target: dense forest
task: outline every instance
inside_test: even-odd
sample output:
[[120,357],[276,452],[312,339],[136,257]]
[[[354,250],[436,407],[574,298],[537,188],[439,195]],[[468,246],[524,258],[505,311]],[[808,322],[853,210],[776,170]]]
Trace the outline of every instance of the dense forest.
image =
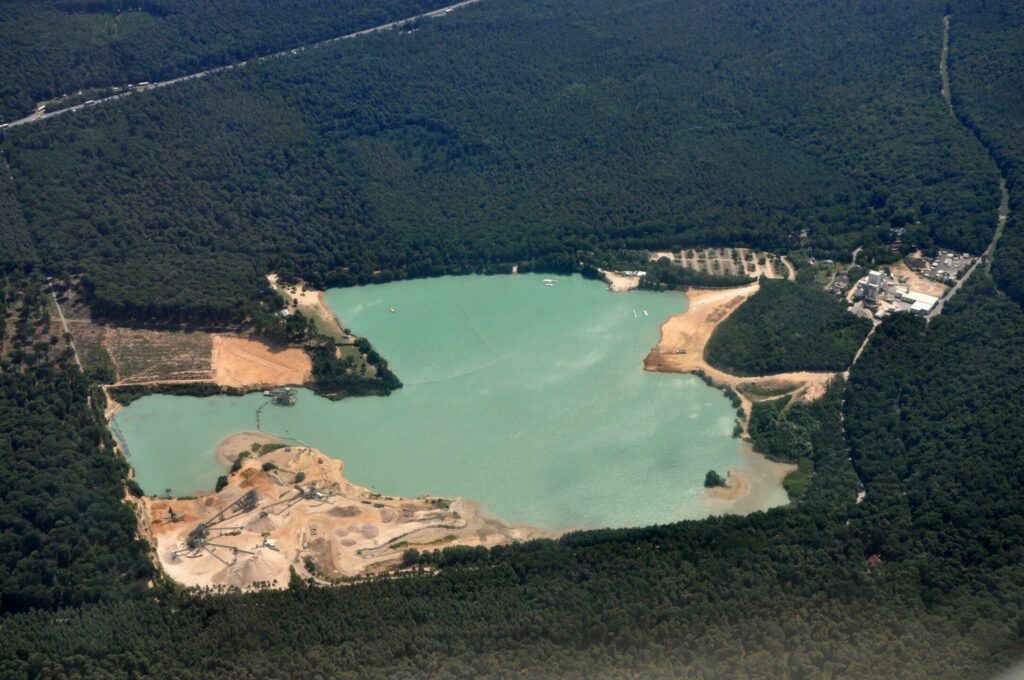
[[87,88],[101,88],[145,81],[153,82],[329,38],[411,16],[448,4],[437,0],[375,0],[372,4],[350,0],[326,2],[322,0],[221,0],[212,3],[199,0],[147,0],[141,3],[124,0],[5,0],[0,18],[0,122],[21,117],[39,102]]
[[0,287],[8,301],[3,318],[11,333],[6,339],[0,365],[0,611],[11,612],[79,605],[94,601],[130,597],[145,591],[146,581],[154,575],[146,542],[136,536],[136,519],[130,507],[121,503],[128,464],[115,455],[102,416],[101,392],[91,390],[84,376],[76,370],[64,339],[52,334],[47,299],[40,294],[37,282],[7,288],[5,280]]
[[230,317],[251,306],[271,269],[324,286],[509,268],[512,263],[577,262],[601,251],[720,244],[783,250],[802,244],[820,256],[845,259],[861,244],[864,258],[890,256],[894,229],[905,228],[904,247],[941,245],[980,253],[992,235],[998,188],[988,155],[936,97],[936,62],[941,45],[942,2],[813,3],[795,0],[770,5],[741,0],[714,4],[663,0],[637,5],[615,1],[530,2],[482,3],[406,29],[333,44],[292,59],[275,60],[7,131],[4,149],[13,180],[0,208],[16,214],[47,271],[83,274],[95,308],[120,317]]
[[1001,289],[1019,303],[1024,303],[1024,183],[1024,68],[1006,69],[1005,64],[1021,64],[1024,60],[1024,9],[1019,3],[999,3],[996,8],[982,1],[959,2],[950,29],[950,73],[954,108],[958,117],[988,151],[1006,179],[1009,192],[1009,219],[997,251],[992,273]]
[[716,328],[705,347],[705,357],[711,365],[734,375],[753,376],[795,371],[842,371],[849,367],[856,352],[871,328],[871,320],[848,313],[843,302],[811,281],[807,283],[762,279],[760,289]]

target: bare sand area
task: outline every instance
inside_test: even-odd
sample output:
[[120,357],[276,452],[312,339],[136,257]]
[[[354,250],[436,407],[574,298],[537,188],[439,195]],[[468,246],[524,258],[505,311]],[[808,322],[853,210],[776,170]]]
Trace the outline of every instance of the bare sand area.
[[598,269],[606,281],[609,285],[609,290],[613,292],[625,292],[638,288],[640,281],[640,277],[635,275],[629,276],[615,272],[606,270]]
[[232,335],[218,334],[213,337],[212,354],[213,381],[220,386],[243,387],[289,385],[302,385],[311,378],[312,362],[307,353],[299,348],[272,349],[264,343]]
[[706,345],[717,326],[759,289],[759,284],[755,283],[743,287],[711,290],[688,289],[687,294],[688,306],[685,311],[669,318],[661,327],[661,339],[645,359],[645,370],[661,372],[692,373],[701,372],[717,385],[733,388],[740,398],[745,416],[742,425],[743,435],[746,436],[753,401],[758,400],[756,396],[752,397],[755,391],[794,398],[816,398],[824,393],[825,386],[836,374],[829,372],[793,372],[762,376],[744,377],[731,375],[709,365],[703,356]]
[[[554,535],[536,528],[513,525],[483,515],[475,503],[430,497],[410,498],[383,497],[344,479],[342,462],[309,447],[280,448],[262,456],[248,458],[220,492],[189,499],[144,498],[143,504],[160,564],[170,577],[183,585],[215,588],[286,588],[292,567],[302,577],[328,582],[342,578],[383,571],[400,565],[404,551],[412,548],[427,551],[452,545],[490,546]],[[246,441],[257,444],[254,433],[240,433],[220,444],[224,451]]]

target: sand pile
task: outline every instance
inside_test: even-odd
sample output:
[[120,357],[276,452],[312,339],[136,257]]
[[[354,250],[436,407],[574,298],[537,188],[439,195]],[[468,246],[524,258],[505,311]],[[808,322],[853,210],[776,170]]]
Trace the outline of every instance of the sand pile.
[[224,568],[213,576],[211,580],[215,585],[243,588],[259,582],[270,583],[280,574],[284,558],[276,553],[265,551],[259,554],[241,557],[232,564]]
[[284,524],[284,520],[277,516],[262,511],[259,515],[243,526],[245,530],[255,533],[262,534],[274,532]]

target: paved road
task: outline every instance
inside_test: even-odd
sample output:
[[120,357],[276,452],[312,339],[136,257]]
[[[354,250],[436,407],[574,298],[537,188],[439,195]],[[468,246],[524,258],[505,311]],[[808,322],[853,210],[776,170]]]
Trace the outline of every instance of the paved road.
[[456,10],[481,1],[479,0],[465,0],[434,10],[329,39],[231,64],[221,66],[159,82],[148,83],[144,85],[128,85],[120,92],[85,103],[51,111],[33,113],[25,117],[5,124],[2,129],[37,123],[67,113],[109,103],[136,93],[166,87],[187,81],[199,79],[221,72],[244,67],[249,64],[260,63],[270,60],[299,54],[341,41],[398,28],[421,19],[442,17]]

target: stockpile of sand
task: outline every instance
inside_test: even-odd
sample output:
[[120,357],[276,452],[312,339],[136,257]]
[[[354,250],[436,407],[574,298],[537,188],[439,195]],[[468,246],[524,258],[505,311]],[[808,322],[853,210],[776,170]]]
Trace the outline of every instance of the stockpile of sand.
[[236,562],[225,567],[212,576],[211,581],[214,585],[221,585],[229,587],[245,588],[255,583],[271,583],[280,576],[282,569],[287,570],[284,558],[280,554],[270,551],[264,551],[258,554],[244,556],[240,555]]

